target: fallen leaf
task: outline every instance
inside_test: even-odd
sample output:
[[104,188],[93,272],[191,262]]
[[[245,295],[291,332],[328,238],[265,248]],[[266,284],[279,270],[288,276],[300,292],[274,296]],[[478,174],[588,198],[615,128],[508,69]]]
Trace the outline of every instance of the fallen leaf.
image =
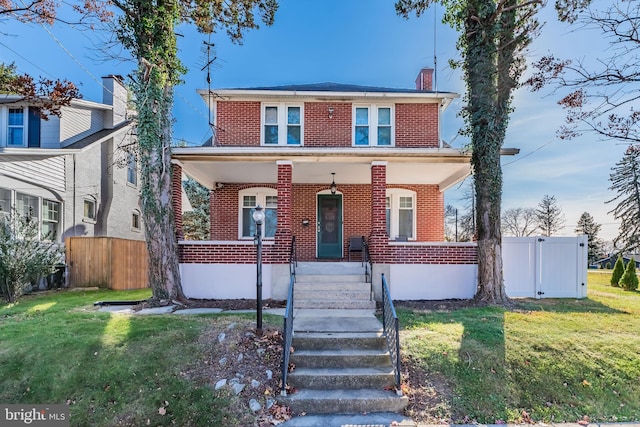
[[166,413],[166,409],[164,407],[160,407],[158,410],[158,412],[159,414],[164,416]]
[[586,387],[590,387],[591,385],[586,379],[582,381],[582,385]]

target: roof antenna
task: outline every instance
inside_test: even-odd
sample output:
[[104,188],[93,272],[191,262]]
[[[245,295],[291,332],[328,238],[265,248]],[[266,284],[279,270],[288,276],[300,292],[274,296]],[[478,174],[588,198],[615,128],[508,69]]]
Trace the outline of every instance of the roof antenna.
[[210,68],[217,58],[215,55],[215,49],[213,52],[213,58],[211,57],[212,53],[212,48],[216,45],[211,42],[211,35],[209,35],[209,41],[203,41],[206,51],[207,57],[207,61],[205,65],[201,68],[201,72],[207,69],[207,75],[206,79],[208,87],[208,110],[209,116],[208,121],[210,126],[212,130],[212,145],[215,145],[215,131],[212,119],[212,103],[211,96],[212,98],[211,83],[211,73]]
[[436,38],[437,34],[436,30],[437,26],[436,11],[437,5],[434,1],[433,6],[434,13],[433,15],[434,19],[433,32],[434,30],[433,43],[434,65],[433,84],[433,88],[436,93],[437,93],[437,74],[438,70],[437,65],[437,60],[436,45],[437,47]]

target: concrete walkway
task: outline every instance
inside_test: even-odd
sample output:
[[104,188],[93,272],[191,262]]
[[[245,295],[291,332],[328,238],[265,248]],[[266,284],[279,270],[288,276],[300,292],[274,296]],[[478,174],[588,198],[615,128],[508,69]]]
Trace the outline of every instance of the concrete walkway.
[[[225,310],[218,308],[202,308],[180,309],[175,305],[162,307],[146,308],[141,310],[135,311],[133,305],[110,306],[106,305],[99,308],[98,311],[119,314],[153,315],[171,314],[180,315],[190,315],[213,314],[223,313],[227,314],[240,313],[255,313],[256,309],[250,310]],[[284,316],[285,308],[270,308],[263,310],[263,313],[275,315]]]

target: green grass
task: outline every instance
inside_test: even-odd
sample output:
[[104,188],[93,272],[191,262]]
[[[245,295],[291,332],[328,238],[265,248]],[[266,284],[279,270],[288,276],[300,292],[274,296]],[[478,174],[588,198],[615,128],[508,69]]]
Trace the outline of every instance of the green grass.
[[610,274],[589,273],[588,298],[583,300],[520,300],[517,309],[507,310],[493,307],[461,309],[449,312],[419,312],[403,309],[399,310],[403,354],[424,369],[428,376],[446,377],[449,393],[445,398],[446,415],[454,421],[475,420],[484,424],[499,421],[518,422],[529,416],[535,421],[556,422],[574,422],[587,416],[593,421],[640,421],[640,294],[608,286]]
[[[189,369],[199,363],[203,353],[199,337],[220,320],[221,316],[146,316],[114,315],[96,311],[91,304],[100,300],[135,300],[150,297],[149,291],[100,291],[66,292],[23,297],[17,304],[0,306],[0,403],[68,403],[73,426],[152,425],[202,426],[207,425],[240,425],[238,410],[228,408],[239,407],[236,397],[216,391],[188,375]],[[159,407],[166,407],[166,415],[159,415]]]

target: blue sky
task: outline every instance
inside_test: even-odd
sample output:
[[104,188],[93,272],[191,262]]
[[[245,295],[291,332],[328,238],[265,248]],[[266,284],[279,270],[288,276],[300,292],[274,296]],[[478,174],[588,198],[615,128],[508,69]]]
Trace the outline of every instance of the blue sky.
[[[456,48],[457,33],[440,23],[442,9],[430,10],[424,17],[405,20],[395,15],[393,0],[281,0],[274,25],[248,33],[242,45],[231,44],[224,33],[206,37],[187,25],[179,28],[180,57],[190,71],[184,76],[185,84],[176,88],[174,139],[200,145],[210,136],[205,105],[195,91],[206,86],[204,41],[215,42],[216,64],[211,70],[212,87],[221,88],[326,82],[413,88],[416,75],[422,66],[434,67],[434,51],[437,57],[437,86],[439,90],[465,93],[461,71],[449,69],[448,60],[459,57]],[[563,113],[551,91],[536,94],[520,88],[514,95],[514,109],[504,147],[520,148],[520,155],[504,159],[503,209],[515,207],[535,207],[545,194],[554,195],[565,213],[567,226],[557,234],[572,235],[581,212],[588,211],[602,226],[600,237],[610,240],[617,234],[617,224],[608,212],[613,206],[604,204],[614,195],[608,188],[610,170],[623,155],[626,145],[610,141],[600,141],[592,134],[570,141],[560,141],[554,134],[563,121]],[[103,48],[109,35],[83,31],[56,24],[53,28],[4,21],[0,40],[0,61],[15,62],[19,71],[48,77],[63,78],[79,83],[84,99],[101,101],[102,92],[100,77],[109,74],[128,75],[134,66],[132,62],[107,58]],[[577,58],[588,62],[602,56],[607,45],[598,32],[574,29],[556,22],[552,5],[541,12],[540,19],[547,23],[530,48],[529,57],[535,59],[549,53],[568,58]],[[463,102],[457,99],[444,114],[441,137],[457,148],[466,142],[463,137],[455,137],[463,122],[457,115]],[[462,207],[459,189],[447,191],[446,202]]]

